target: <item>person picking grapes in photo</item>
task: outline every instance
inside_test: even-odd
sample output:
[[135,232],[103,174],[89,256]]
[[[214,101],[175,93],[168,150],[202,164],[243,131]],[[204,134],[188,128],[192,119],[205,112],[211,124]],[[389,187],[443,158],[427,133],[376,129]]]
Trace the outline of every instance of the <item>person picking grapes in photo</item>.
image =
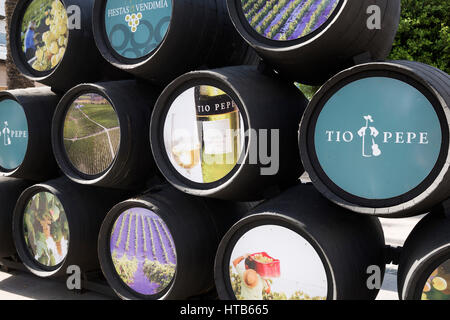
[[270,293],[271,289],[269,282],[261,277],[253,268],[246,269],[244,264],[242,264],[242,261],[245,261],[249,258],[250,254],[246,254],[237,258],[233,261],[233,265],[239,275],[241,279],[241,296],[243,300],[263,300],[263,290],[268,294]]
[[35,57],[36,48],[35,41],[35,31],[36,25],[34,21],[31,21],[28,26],[27,30],[25,34],[25,39],[24,50],[26,58],[29,61]]

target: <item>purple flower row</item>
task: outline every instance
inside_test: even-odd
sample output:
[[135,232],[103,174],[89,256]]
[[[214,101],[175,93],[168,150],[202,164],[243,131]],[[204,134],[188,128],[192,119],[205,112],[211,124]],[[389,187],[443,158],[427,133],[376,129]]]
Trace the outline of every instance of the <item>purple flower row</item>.
[[329,17],[338,4],[339,0],[242,0],[244,10],[246,17],[250,24],[256,31],[270,39],[283,40],[288,40],[297,39],[315,30],[323,24]]
[[[171,236],[164,223],[157,218],[146,217],[138,214],[130,213],[126,213],[121,216],[117,223],[121,227],[118,231],[114,228],[111,239],[111,250],[118,250],[118,252],[128,253],[129,256],[134,255],[140,259],[144,257],[151,257],[148,251],[147,240],[151,245],[151,256],[161,262],[168,263],[176,263],[176,255]],[[134,247],[129,244],[134,244]]]

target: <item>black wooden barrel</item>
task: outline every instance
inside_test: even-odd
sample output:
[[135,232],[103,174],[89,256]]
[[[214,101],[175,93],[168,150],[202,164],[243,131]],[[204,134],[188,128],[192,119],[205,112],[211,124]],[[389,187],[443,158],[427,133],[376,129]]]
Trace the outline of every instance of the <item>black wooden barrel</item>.
[[52,92],[48,87],[37,88],[21,89],[5,91],[0,92],[0,176],[20,178],[39,181],[47,180],[56,176],[58,172],[51,145],[51,124],[53,113],[60,97]]
[[383,60],[388,56],[397,30],[400,16],[400,0],[272,0],[268,1],[258,0],[227,0],[228,7],[231,18],[235,26],[241,35],[258,53],[269,65],[287,78],[307,84],[320,85],[339,71],[351,66],[361,59]]
[[449,130],[450,76],[441,71],[418,62],[393,61],[360,65],[341,72],[325,84],[314,97],[305,112],[300,129],[300,146],[302,161],[314,184],[327,197],[336,203],[357,212],[387,217],[400,217],[421,214],[450,196],[449,145]]
[[157,101],[150,125],[152,150],[157,164],[160,170],[171,184],[183,191],[194,195],[245,201],[260,200],[275,193],[298,180],[302,172],[300,160],[296,153],[298,122],[307,103],[306,99],[295,86],[261,73],[251,66],[239,66],[206,71],[197,71],[186,74],[178,78],[165,89]]
[[384,237],[380,222],[377,218],[347,213],[345,209],[338,207],[321,196],[312,185],[299,185],[256,207],[230,229],[220,242],[215,261],[215,282],[220,298],[226,300],[357,300],[376,299],[385,269]]
[[93,24],[94,35],[97,46],[105,59],[115,66],[139,77],[147,79],[160,84],[167,84],[177,77],[186,72],[200,68],[214,68],[231,65],[246,64],[253,64],[258,60],[256,54],[241,38],[233,27],[227,12],[225,2],[221,0],[176,0],[147,1],[141,0],[131,2],[126,0],[96,0],[94,5]]
[[448,207],[440,206],[433,209],[431,213],[420,221],[409,236],[403,248],[398,270],[398,291],[400,300],[450,300],[450,219]]
[[79,266],[82,272],[87,272],[99,269],[99,264],[96,252],[96,243],[101,224],[106,214],[114,204],[127,198],[130,194],[124,195],[117,191],[98,188],[76,184],[66,178],[62,177],[54,180],[32,186],[26,189],[19,198],[14,210],[13,221],[13,239],[19,256],[24,265],[34,274],[40,277],[56,277],[65,275],[69,266]]
[[81,84],[68,91],[61,100],[55,112],[53,120],[52,139],[55,156],[60,167],[64,174],[77,183],[127,189],[139,189],[155,171],[155,166],[151,152],[148,135],[151,112],[161,89],[143,84],[132,80],[119,81],[91,84]]
[[55,91],[65,91],[77,84],[84,82],[93,82],[108,79],[129,77],[103,60],[95,44],[92,33],[92,16],[93,0],[19,0],[12,16],[11,23],[10,50],[15,64],[21,73],[31,80],[40,82],[52,87]]
[[184,299],[199,295],[214,288],[214,257],[219,241],[225,233],[250,207],[246,204],[238,204],[218,200],[198,198],[187,195],[167,185],[155,188],[142,196],[119,203],[108,214],[103,222],[98,241],[98,254],[103,272],[109,284],[122,299]]
[[10,257],[16,254],[12,234],[12,221],[14,208],[19,197],[23,191],[31,185],[31,182],[22,179],[6,178],[2,177],[0,180],[0,201],[2,205],[0,212],[0,258]]

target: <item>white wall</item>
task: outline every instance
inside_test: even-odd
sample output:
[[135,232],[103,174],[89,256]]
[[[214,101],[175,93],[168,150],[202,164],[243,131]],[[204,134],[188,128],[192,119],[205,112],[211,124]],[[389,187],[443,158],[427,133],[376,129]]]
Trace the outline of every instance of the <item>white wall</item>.
[[5,0],[0,0],[0,60],[5,60],[6,58],[6,52],[7,48],[6,43],[6,20],[4,19],[5,13]]
[[5,0],[0,0],[0,16],[5,16]]

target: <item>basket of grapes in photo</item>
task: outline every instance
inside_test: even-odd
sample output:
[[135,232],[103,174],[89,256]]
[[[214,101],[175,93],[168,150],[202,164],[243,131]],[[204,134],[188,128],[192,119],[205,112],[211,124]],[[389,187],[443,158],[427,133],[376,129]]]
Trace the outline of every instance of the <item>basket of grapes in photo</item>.
[[266,278],[276,278],[280,277],[280,260],[272,258],[265,251],[260,253],[256,253],[252,254],[246,259],[245,264],[246,270],[251,269],[255,270],[261,277]]

